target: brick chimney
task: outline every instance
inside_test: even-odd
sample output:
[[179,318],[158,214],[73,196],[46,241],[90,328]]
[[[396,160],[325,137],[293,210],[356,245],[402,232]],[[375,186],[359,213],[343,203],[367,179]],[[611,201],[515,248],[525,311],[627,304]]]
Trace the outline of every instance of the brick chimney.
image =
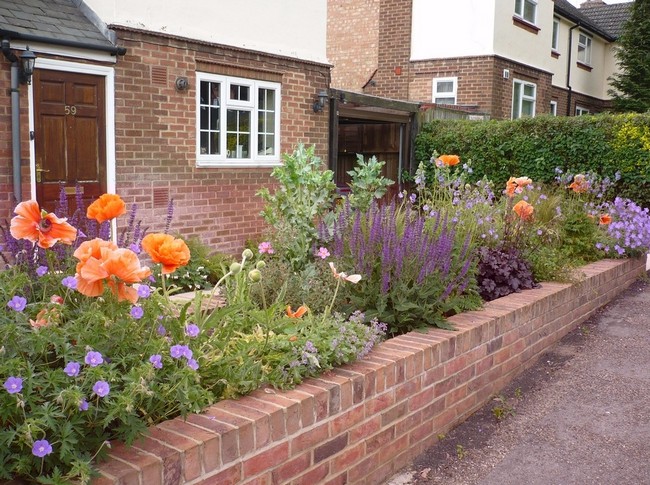
[[586,0],[580,4],[580,9],[586,9],[600,6],[604,5],[608,5],[602,0]]

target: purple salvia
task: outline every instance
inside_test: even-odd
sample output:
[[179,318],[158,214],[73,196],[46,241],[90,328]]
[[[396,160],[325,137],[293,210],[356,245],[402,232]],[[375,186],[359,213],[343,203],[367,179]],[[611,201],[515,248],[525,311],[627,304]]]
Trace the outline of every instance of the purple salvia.
[[111,223],[108,221],[102,222],[104,223],[99,224],[99,229],[98,233],[99,237],[100,238],[104,240],[109,240],[110,238]]
[[65,187],[63,183],[60,184],[59,199],[55,208],[55,212],[58,217],[69,217],[69,210],[67,194],[65,191]]
[[122,231],[119,238],[117,243],[119,247],[126,247],[133,241],[130,241],[130,234],[133,229],[135,221],[137,210],[137,204],[133,203],[131,207],[125,228]]

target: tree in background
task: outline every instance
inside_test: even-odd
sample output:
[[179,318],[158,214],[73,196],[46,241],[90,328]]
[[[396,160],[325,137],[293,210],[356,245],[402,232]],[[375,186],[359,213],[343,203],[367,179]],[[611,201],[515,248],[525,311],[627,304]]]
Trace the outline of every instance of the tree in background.
[[631,6],[631,14],[619,39],[620,47],[616,55],[621,71],[610,78],[612,89],[608,92],[613,98],[614,108],[619,111],[645,112],[650,110],[650,0],[636,0]]

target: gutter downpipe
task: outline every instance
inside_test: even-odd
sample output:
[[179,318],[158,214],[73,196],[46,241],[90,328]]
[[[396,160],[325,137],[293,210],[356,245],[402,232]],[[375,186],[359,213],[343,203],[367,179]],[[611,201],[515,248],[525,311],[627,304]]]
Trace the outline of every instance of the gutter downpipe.
[[566,86],[568,90],[567,111],[565,116],[571,116],[572,90],[571,83],[570,85],[571,73],[572,51],[572,35],[574,29],[580,26],[580,23],[578,23],[571,27],[569,31],[568,57],[567,68],[567,73]]
[[16,204],[22,201],[21,168],[21,151],[20,128],[20,100],[19,79],[20,75],[19,70],[19,61],[15,54],[11,51],[9,39],[2,39],[2,51],[6,59],[12,62],[11,67],[11,84],[10,88],[11,96],[12,153],[13,185],[15,202]]

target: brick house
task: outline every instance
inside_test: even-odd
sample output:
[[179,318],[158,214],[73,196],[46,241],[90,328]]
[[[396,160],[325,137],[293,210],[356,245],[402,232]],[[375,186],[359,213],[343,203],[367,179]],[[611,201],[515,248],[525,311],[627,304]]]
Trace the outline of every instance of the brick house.
[[[63,185],[73,205],[75,185],[79,183],[87,200],[105,192],[119,193],[128,204],[138,204],[138,217],[153,230],[161,230],[169,199],[174,199],[175,213],[172,230],[196,237],[224,252],[238,252],[247,238],[261,234],[261,201],[254,193],[271,182],[270,171],[299,142],[316,145],[319,156],[327,156],[328,116],[312,108],[318,93],[330,87],[330,68],[326,56],[326,0],[251,0],[246,8],[256,14],[241,21],[242,2],[194,0],[172,5],[150,0],[131,2],[119,0],[4,0],[0,18],[0,33],[4,55],[0,57],[0,86],[5,95],[0,97],[0,214],[9,219],[16,201],[35,198],[51,211]],[[21,58],[28,48],[37,57],[31,84],[21,83]]]
[[507,119],[540,114],[577,115],[602,111],[608,107],[608,79],[616,70],[614,52],[615,42],[629,13],[629,4],[607,5],[600,0],[588,0],[578,9],[565,0],[461,0],[452,2],[424,0],[328,0],[328,56],[333,65],[332,87],[395,99],[457,106],[469,111],[484,113],[495,119]]

